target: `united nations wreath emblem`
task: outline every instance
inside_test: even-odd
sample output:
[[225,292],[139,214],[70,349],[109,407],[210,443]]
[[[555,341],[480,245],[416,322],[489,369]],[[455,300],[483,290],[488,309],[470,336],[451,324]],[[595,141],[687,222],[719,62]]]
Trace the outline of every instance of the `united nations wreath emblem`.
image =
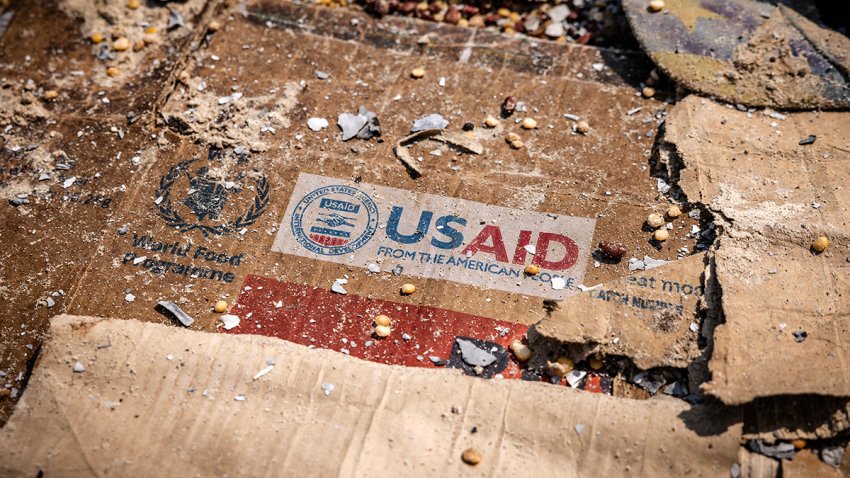
[[[265,176],[261,175],[253,178],[242,177],[242,182],[253,181],[255,192],[246,211],[231,221],[226,219],[225,209],[236,200],[233,196],[243,196],[241,187],[213,179],[207,166],[193,170],[192,165],[196,160],[192,159],[175,164],[160,180],[156,195],[158,214],[168,225],[182,232],[197,230],[206,236],[231,234],[251,225],[264,213],[269,201],[270,186]],[[185,176],[189,188],[184,198],[175,200],[175,184]],[[191,214],[185,214],[186,208]],[[182,215],[180,209],[185,209]]]

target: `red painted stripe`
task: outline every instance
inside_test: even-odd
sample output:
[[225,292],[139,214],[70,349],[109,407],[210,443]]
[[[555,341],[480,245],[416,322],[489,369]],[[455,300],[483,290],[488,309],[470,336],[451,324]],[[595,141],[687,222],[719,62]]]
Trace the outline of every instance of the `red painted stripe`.
[[[507,366],[498,372],[505,378],[523,378],[523,370],[507,348],[514,339],[523,339],[527,326],[439,308],[368,298],[351,294],[345,295],[337,294],[325,289],[252,275],[248,275],[232,312],[241,318],[240,326],[226,332],[240,334],[253,334],[277,337],[303,345],[340,351],[347,350],[351,356],[380,363],[430,368],[437,367],[428,359],[432,355],[450,361],[456,337],[482,340],[501,347],[500,356],[507,357]],[[392,321],[392,333],[388,338],[380,339],[373,335],[373,318],[381,314],[389,316]],[[540,380],[540,376],[532,374],[525,370],[525,379]],[[601,391],[597,378],[590,388],[594,391]],[[466,372],[471,374],[471,367],[464,366]],[[461,362],[457,355],[454,359],[455,364]],[[403,340],[406,333],[410,340]]]

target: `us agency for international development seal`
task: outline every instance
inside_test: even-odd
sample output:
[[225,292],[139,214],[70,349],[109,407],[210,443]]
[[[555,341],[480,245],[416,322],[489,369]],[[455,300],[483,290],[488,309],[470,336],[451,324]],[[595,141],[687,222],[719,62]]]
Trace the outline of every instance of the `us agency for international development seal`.
[[333,185],[316,189],[301,199],[294,209],[291,220],[291,229],[296,240],[306,249],[321,255],[340,255],[350,253],[365,245],[373,236],[378,227],[378,211],[376,203],[368,194],[354,187],[342,185]]
[[170,226],[182,232],[197,230],[206,236],[231,234],[251,225],[264,213],[269,201],[270,186],[265,176],[243,172],[231,173],[232,178],[225,178],[220,171],[223,167],[223,163],[210,161],[202,165],[192,159],[175,164],[161,179],[156,194],[156,203],[159,216]]

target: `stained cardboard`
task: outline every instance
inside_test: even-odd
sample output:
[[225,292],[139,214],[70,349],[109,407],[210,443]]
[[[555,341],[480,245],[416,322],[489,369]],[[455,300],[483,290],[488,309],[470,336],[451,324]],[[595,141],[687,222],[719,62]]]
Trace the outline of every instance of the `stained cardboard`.
[[[757,397],[794,394],[850,396],[850,379],[846,369],[850,354],[841,344],[850,339],[850,260],[850,192],[845,185],[850,157],[849,123],[847,113],[809,112],[769,116],[768,111],[749,114],[698,97],[688,97],[674,107],[665,126],[666,165],[690,201],[702,203],[712,211],[724,230],[714,255],[723,323],[714,330],[714,349],[709,366],[713,378],[704,389],[729,404],[743,404]],[[819,236],[827,236],[832,245],[820,255],[810,250],[812,241]],[[797,144],[810,135],[818,136],[812,145]],[[795,339],[794,332],[804,332],[808,335],[802,342]]]
[[[726,476],[737,455],[740,425],[731,424],[736,419],[675,400],[630,401],[521,381],[486,381],[451,373],[374,364],[329,351],[312,349],[271,338],[203,333],[132,320],[60,316],[51,321],[51,333],[30,384],[12,419],[0,433],[0,469],[5,474],[114,474],[122,476],[163,476],[210,475],[251,476],[270,474],[369,476],[396,476],[400,473],[497,476],[547,474],[556,469],[566,474],[593,473],[607,476],[660,475]],[[463,449],[475,446],[485,458],[474,468],[459,460]],[[275,368],[255,381],[252,377],[271,361]],[[83,373],[72,372],[77,360],[86,366]]]
[[534,326],[541,339],[571,344],[584,355],[608,355],[627,356],[638,368],[671,367],[686,368],[690,362],[700,354],[697,341],[701,321],[698,315],[699,303],[703,294],[704,253],[693,256],[648,270],[636,272],[627,277],[596,286],[576,296],[564,300],[552,314]]

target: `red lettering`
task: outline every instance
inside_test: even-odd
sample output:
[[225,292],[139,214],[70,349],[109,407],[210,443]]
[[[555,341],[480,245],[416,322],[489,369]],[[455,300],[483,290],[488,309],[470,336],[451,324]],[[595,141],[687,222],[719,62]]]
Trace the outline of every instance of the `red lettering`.
[[[573,240],[566,236],[560,234],[541,232],[538,237],[536,248],[536,254],[532,262],[545,269],[557,271],[567,270],[577,262],[579,251],[578,247]],[[551,261],[547,260],[548,248],[553,241],[562,245],[565,251],[563,258],[557,261]]]
[[[469,251],[473,255],[480,251],[487,253],[494,254],[496,260],[500,262],[508,262],[507,254],[502,236],[501,231],[497,226],[490,225],[486,225],[481,231],[464,249],[461,253],[463,255],[468,255]],[[486,241],[491,240],[493,245],[487,245]]]
[[530,244],[532,235],[531,231],[521,230],[518,241],[513,258],[513,264],[524,264],[527,256],[527,252],[524,248],[525,246]]

